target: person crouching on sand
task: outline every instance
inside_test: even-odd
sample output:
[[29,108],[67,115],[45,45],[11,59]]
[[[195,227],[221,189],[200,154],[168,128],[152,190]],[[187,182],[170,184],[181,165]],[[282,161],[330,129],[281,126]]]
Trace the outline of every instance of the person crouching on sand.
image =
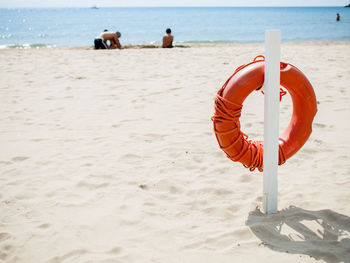
[[165,48],[171,48],[174,46],[172,45],[174,37],[171,34],[171,30],[172,29],[168,28],[166,30],[166,35],[163,36],[163,40],[162,47]]
[[[119,41],[120,36],[121,38],[121,33],[118,31],[114,33],[115,32],[108,31],[104,31],[104,32],[94,39],[94,43],[95,49],[112,49],[117,48],[121,49],[122,47]],[[110,43],[110,45],[107,44],[107,41],[111,42]]]

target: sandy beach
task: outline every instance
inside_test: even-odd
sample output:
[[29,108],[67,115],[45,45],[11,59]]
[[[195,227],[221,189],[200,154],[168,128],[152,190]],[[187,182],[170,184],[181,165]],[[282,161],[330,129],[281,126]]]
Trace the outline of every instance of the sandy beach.
[[[53,263],[172,262],[207,263],[230,262],[288,263],[303,262],[350,262],[350,125],[349,121],[350,107],[349,79],[350,75],[350,42],[325,43],[283,43],[281,50],[282,61],[295,65],[307,76],[314,88],[318,104],[318,111],[313,123],[313,131],[308,141],[300,151],[279,168],[279,193],[278,214],[265,216],[261,211],[262,201],[262,172],[250,172],[239,163],[233,163],[218,146],[210,119],[214,111],[214,97],[217,91],[238,66],[248,63],[256,56],[264,53],[264,44],[210,44],[192,45],[188,48],[161,49],[157,48],[130,48],[122,50],[94,50],[88,47],[74,48],[0,49],[0,117],[0,262]],[[254,91],[245,102],[241,119],[242,129],[252,139],[263,139],[263,94]],[[290,120],[292,109],[290,96],[286,95],[281,102],[280,131],[284,130]]]

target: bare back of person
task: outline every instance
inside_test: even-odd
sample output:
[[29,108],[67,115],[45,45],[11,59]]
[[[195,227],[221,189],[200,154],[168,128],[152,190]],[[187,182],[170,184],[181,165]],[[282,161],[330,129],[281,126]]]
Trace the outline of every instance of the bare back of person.
[[121,46],[119,41],[119,37],[116,32],[115,34],[114,32],[107,31],[100,34],[100,37],[103,38],[104,41],[107,45],[107,41],[111,42],[110,43],[109,48],[119,48],[120,50]]
[[162,47],[164,48],[168,47],[172,47],[172,45],[174,37],[172,35],[168,34],[166,35],[164,35],[163,38],[163,42]]
[[166,29],[166,33],[163,37],[162,46],[164,48],[171,48],[173,47],[172,43],[173,43],[174,38],[171,34],[171,29],[169,28]]

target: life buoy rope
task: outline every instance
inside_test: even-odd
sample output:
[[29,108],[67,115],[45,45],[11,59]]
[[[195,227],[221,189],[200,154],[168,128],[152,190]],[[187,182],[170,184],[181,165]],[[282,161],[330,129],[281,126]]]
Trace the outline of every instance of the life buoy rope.
[[[223,92],[227,87],[230,82],[230,89],[235,85],[235,82],[231,83],[232,78],[240,71],[250,65],[264,60],[263,56],[257,56],[251,63],[238,67],[228,79],[217,93],[215,100],[215,112],[212,118],[214,125],[214,131],[220,147],[226,154],[228,158],[235,162],[240,162],[251,171],[258,169],[259,171],[263,171],[263,142],[259,141],[248,140],[248,135],[247,135],[241,131],[239,118],[241,117],[242,103],[237,103],[235,99],[229,96],[224,97]],[[279,150],[279,159],[278,164],[281,165],[289,158],[286,154],[285,148],[284,139],[280,137]],[[258,90],[262,87],[263,80],[259,79],[260,80],[255,82],[258,87],[252,87],[256,90]],[[311,102],[316,110],[312,115],[311,122],[317,110],[316,107],[316,101],[315,99]],[[286,93],[282,88],[280,91],[280,101]],[[303,142],[298,142],[298,146],[299,148],[305,143],[306,139],[302,138]],[[282,63],[281,68],[287,67],[285,63]],[[288,132],[292,132],[293,128],[289,127]],[[238,98],[244,101],[245,97]],[[263,60],[256,60],[261,57]],[[295,152],[295,148],[291,150]],[[226,142],[224,145],[222,141]],[[288,147],[290,148],[290,143]]]

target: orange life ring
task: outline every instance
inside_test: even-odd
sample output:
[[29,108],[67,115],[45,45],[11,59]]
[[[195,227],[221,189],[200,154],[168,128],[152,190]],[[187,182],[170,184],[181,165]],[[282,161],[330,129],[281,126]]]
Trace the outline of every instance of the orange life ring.
[[[240,123],[239,119],[241,115],[242,105],[247,96],[252,92],[261,88],[264,82],[264,60],[256,60],[256,57],[252,63],[240,66],[226,82],[218,92],[215,101],[215,112],[212,118],[214,127],[214,131],[220,147],[232,161],[240,162],[252,171],[256,168],[261,172],[263,169],[263,142],[248,140],[248,136],[243,133],[240,129]],[[280,83],[291,95],[293,106],[293,111],[291,120],[288,126],[279,139],[279,165],[281,165],[301,148],[305,143],[309,137],[312,131],[312,123],[317,110],[317,106],[315,94],[311,84],[303,73],[293,65],[280,62]]]

